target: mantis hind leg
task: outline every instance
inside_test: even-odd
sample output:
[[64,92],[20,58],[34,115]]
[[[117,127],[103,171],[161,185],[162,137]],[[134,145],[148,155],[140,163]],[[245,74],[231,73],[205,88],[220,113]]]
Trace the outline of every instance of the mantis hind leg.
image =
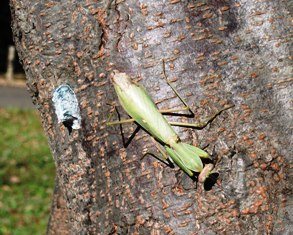
[[[233,107],[235,106],[233,105],[229,105],[219,110],[215,113],[201,122],[197,123],[193,123],[175,122],[167,122],[171,125],[174,126],[189,127],[198,129],[202,129],[204,128],[210,123],[219,115],[224,111]],[[106,124],[107,126],[121,124],[123,124],[132,123],[136,121],[132,118],[124,120],[114,121],[110,121],[111,118],[113,114],[113,112],[111,112],[107,120]],[[168,113],[172,113],[180,111],[185,111],[190,110],[189,107],[185,107],[183,108],[171,109],[167,109],[159,110],[160,113],[164,114]],[[119,111],[115,108],[117,112]]]
[[173,91],[184,105],[185,107],[180,110],[177,111],[189,111],[193,116],[194,114],[194,113],[191,109],[187,103],[184,99],[175,88],[168,80],[165,70],[165,61],[163,58],[162,62],[163,64],[163,72],[164,78],[167,83],[171,88]]
[[[170,125],[175,126],[189,127],[193,128],[202,129],[208,125],[211,122],[219,115],[224,111],[233,107],[235,106],[233,105],[229,105],[221,109],[211,116],[207,118],[203,122],[197,123],[191,123],[173,122],[169,122]],[[188,105],[186,101],[184,99],[179,93],[172,85],[168,80],[166,75],[165,68],[165,61],[164,59],[162,60],[163,64],[163,72],[164,78],[173,91],[181,101],[184,105],[186,107],[179,109],[174,109],[173,111],[169,110],[169,113],[179,111],[189,111],[194,117],[194,113]],[[166,111],[163,113],[168,113],[167,110],[163,110]]]
[[[136,121],[133,118],[122,120],[119,119],[119,121],[110,121],[113,115],[113,112],[110,112],[110,114],[108,118],[107,119],[106,125],[108,126],[113,125],[123,124],[132,123]],[[158,111],[163,114],[169,113],[173,113],[181,111],[185,111],[189,110],[189,106],[188,108],[184,107],[183,108],[167,109],[163,109]],[[115,106],[116,111],[118,112],[118,111]]]
[[122,126],[122,124],[129,123],[135,122],[134,121],[134,119],[121,120],[120,114],[116,106],[115,105],[113,106],[116,112],[117,112],[118,118],[119,121],[110,121],[113,115],[113,112],[115,111],[111,111],[107,119],[106,124],[108,126],[112,125],[116,125],[119,124],[120,126],[120,131],[122,138],[123,145],[125,148],[130,144],[132,140],[135,136],[138,131],[140,130],[140,126],[138,125],[132,134],[127,138],[125,138],[124,133]]
[[130,123],[134,122],[134,119],[131,119],[121,120],[119,111],[118,110],[116,106],[114,104],[113,107],[114,108],[118,116],[118,120],[120,121],[110,121],[113,115],[114,111],[114,110],[111,110],[106,122],[106,124],[107,126],[121,124]]

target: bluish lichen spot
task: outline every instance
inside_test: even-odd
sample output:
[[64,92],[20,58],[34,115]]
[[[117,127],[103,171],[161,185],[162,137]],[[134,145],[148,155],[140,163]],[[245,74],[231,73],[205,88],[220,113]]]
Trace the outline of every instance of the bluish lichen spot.
[[59,124],[61,122],[69,129],[79,129],[80,127],[81,121],[80,110],[78,105],[78,101],[74,92],[69,85],[65,84],[58,86],[54,91],[52,100],[54,104],[55,110],[58,120]]

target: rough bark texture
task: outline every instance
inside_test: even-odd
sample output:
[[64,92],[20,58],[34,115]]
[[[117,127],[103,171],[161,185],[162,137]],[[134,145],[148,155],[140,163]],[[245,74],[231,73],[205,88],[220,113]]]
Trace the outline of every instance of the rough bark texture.
[[[64,234],[63,229],[67,227],[69,234],[223,234],[276,234],[293,232],[292,223],[292,197],[289,179],[289,164],[292,153],[292,82],[290,70],[292,58],[289,53],[291,32],[290,27],[290,0],[217,0],[185,1],[181,0],[155,1],[147,0],[81,1],[11,0],[15,43],[26,73],[28,87],[34,102],[38,107],[56,165],[59,184],[54,198],[64,198],[67,209],[55,201],[48,234]],[[180,107],[180,102],[162,78],[162,58],[167,61],[166,74],[196,113],[196,120],[187,120],[193,123],[210,115],[228,103],[234,103],[235,107],[223,113],[205,129],[198,131],[185,128],[175,128],[181,138],[187,142],[203,147],[217,159],[218,181],[208,192],[177,168],[172,169],[149,157],[140,160],[143,150],[156,151],[146,132],[139,131],[127,149],[123,148],[119,126],[106,128],[105,123],[111,107],[107,104],[117,100],[109,80],[110,73],[114,68],[127,73],[144,85],[155,100],[159,100],[159,107]],[[81,109],[82,127],[69,133],[66,127],[57,121],[52,100],[52,92],[58,85],[67,83],[74,89]],[[123,126],[126,133],[130,134],[136,125]],[[68,220],[58,219],[61,211]],[[178,120],[182,117],[169,117]]]

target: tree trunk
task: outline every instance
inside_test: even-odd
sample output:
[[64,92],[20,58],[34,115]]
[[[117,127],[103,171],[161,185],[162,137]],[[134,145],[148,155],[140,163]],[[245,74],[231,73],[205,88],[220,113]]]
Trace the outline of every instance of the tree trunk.
[[[289,180],[289,162],[292,155],[292,102],[292,80],[290,76],[290,1],[272,0],[261,1],[227,0],[184,1],[178,0],[159,1],[147,0],[61,1],[11,0],[15,44],[26,73],[28,86],[33,102],[38,108],[56,165],[58,181],[48,230],[48,234],[86,234],[275,234],[292,232],[291,184]],[[166,59],[166,75],[196,114],[196,119],[183,119],[194,123],[214,113],[225,105],[233,103],[235,107],[224,112],[205,128],[199,131],[186,128],[175,128],[182,140],[205,148],[213,156],[219,176],[215,185],[208,189],[194,181],[176,167],[171,168],[151,157],[142,158],[144,151],[157,151],[150,138],[142,129],[137,133],[127,148],[123,148],[119,126],[109,127],[105,126],[111,107],[108,103],[118,102],[109,78],[114,69],[127,73],[142,84],[161,108],[179,107],[182,103],[174,94],[163,78],[162,59]],[[81,117],[81,128],[71,130],[67,123],[58,121],[53,95],[54,89],[65,83],[75,92]],[[131,134],[136,126],[131,124],[122,126],[126,136]],[[172,116],[168,119],[179,120],[183,118]],[[119,109],[121,116],[127,118],[123,110]],[[61,207],[58,198],[67,205]]]

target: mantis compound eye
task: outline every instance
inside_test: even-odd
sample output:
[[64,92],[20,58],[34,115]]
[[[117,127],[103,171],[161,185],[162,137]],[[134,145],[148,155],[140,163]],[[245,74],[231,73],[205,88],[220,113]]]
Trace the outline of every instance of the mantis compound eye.
[[65,84],[63,84],[56,88],[53,93],[53,97],[52,100],[54,104],[55,110],[58,120],[59,124],[61,121],[68,130],[70,134],[72,130],[73,129],[80,129],[81,121],[80,110],[78,105],[78,101],[74,92],[69,85]]

